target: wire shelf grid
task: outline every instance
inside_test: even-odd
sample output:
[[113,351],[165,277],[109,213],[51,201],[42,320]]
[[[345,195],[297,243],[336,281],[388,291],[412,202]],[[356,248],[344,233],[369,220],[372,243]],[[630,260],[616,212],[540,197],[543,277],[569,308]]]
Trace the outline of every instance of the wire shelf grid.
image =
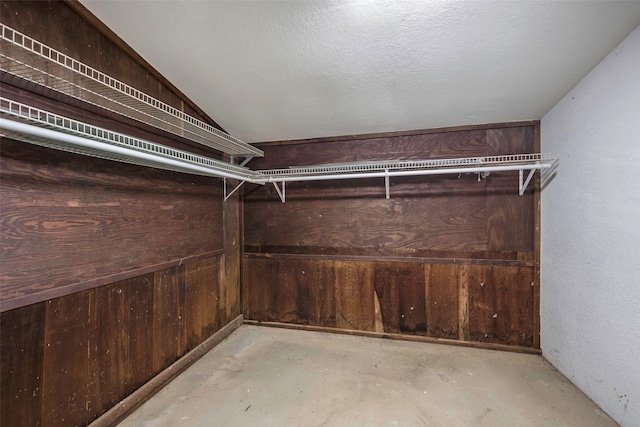
[[[97,141],[104,142],[114,146],[122,147],[157,156],[211,169],[210,175],[216,176],[215,172],[220,170],[248,177],[252,176],[252,172],[247,168],[148,141],[81,122],[2,97],[0,97],[0,113],[35,125],[44,128]],[[117,155],[99,150],[68,145],[63,145],[54,141],[48,141],[32,137],[29,142],[76,153],[149,166],[158,167],[157,162],[142,161],[125,156]],[[184,168],[175,167],[170,170],[188,171]],[[21,139],[25,139],[24,134]]]
[[271,177],[275,180],[279,177],[300,177],[318,175],[351,174],[375,172],[421,170],[436,169],[471,168],[501,166],[531,165],[533,163],[551,163],[556,158],[549,154],[537,154],[520,154],[478,157],[418,160],[400,160],[342,163],[307,166],[299,166],[283,169],[260,170],[256,171],[260,176]]
[[159,128],[175,135],[187,138],[199,143],[231,155],[251,157],[263,156],[262,150],[229,135],[183,112],[89,66],[70,57],[3,24],[0,24],[0,69],[31,82],[41,85],[105,109]]

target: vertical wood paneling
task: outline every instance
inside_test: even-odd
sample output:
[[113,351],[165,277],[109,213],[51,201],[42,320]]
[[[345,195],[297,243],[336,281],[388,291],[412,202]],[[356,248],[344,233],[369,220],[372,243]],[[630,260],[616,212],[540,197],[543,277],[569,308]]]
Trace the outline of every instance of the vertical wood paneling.
[[184,320],[186,332],[186,350],[191,350],[215,332],[218,324],[218,315],[219,287],[218,283],[219,275],[219,263],[217,259],[205,259],[185,265],[185,281]]
[[458,296],[458,339],[464,341],[469,341],[469,287],[470,271],[473,267],[469,265],[460,265],[458,269],[458,285],[459,289]]
[[246,318],[261,321],[265,321],[274,320],[269,318],[269,313],[274,312],[274,307],[272,303],[274,290],[271,289],[272,277],[272,273],[269,263],[270,260],[264,259],[246,259],[243,263],[243,292],[244,308],[243,312]]
[[[287,187],[287,201],[284,205],[269,186],[245,188],[245,266],[246,318],[266,321],[284,318],[277,305],[287,307],[287,323],[311,323],[309,309],[314,294],[326,280],[296,274],[301,268],[311,272],[313,264],[325,263],[334,267],[336,328],[374,330],[468,341],[475,340],[529,346],[530,326],[523,320],[532,309],[534,302],[528,294],[518,291],[529,280],[524,273],[509,275],[509,268],[524,272],[535,260],[531,187],[524,196],[518,196],[518,173],[494,173],[479,181],[475,174],[450,175],[391,179],[391,200],[384,199],[384,181],[375,179],[295,183]],[[266,157],[254,160],[253,166],[258,169],[285,167],[296,165],[367,160],[482,156],[533,152],[536,124],[518,126],[500,126],[439,132],[330,139],[262,145]],[[481,300],[477,286],[500,282],[500,292]],[[495,309],[499,320],[480,316],[480,310]],[[286,274],[295,274],[295,288],[287,282]],[[413,257],[424,257],[422,265]]]
[[184,352],[186,345],[184,322],[184,270],[182,266],[161,271],[154,274],[153,304],[154,308],[153,327],[153,371],[158,372],[178,359]]
[[425,266],[426,300],[427,333],[429,336],[441,338],[457,338],[459,333],[458,328],[458,299],[459,295],[457,279],[458,277],[458,266],[454,264],[433,264]]
[[298,292],[308,298],[307,318],[310,325],[319,326],[336,327],[336,312],[334,262],[325,260],[310,260],[305,262],[302,275],[298,279],[298,286],[304,289],[304,292]]
[[97,307],[96,313],[97,325],[96,345],[91,350],[89,371],[98,385],[96,394],[91,396],[90,415],[93,419],[135,390],[154,375],[152,364],[152,329],[153,295],[149,291],[152,287],[153,275],[149,274],[96,289]]
[[[223,283],[226,283],[225,319],[225,323],[236,317],[241,313],[240,274],[241,228],[241,217],[240,219],[241,207],[240,194],[236,193],[223,204],[223,227],[224,257],[224,278]],[[236,185],[239,183],[230,179],[229,185]]]
[[335,272],[336,318],[336,327],[343,329],[351,329],[365,331],[375,331],[375,311],[373,275],[372,263],[364,262],[335,261]]
[[493,266],[490,270],[486,269],[479,274],[477,280],[470,285],[470,333],[471,340],[532,347],[533,343],[533,280],[533,267],[509,267]]
[[42,415],[44,387],[43,382],[46,303],[42,302],[19,309],[5,312],[0,315],[0,369],[1,387],[0,426],[40,426],[45,424]]
[[[59,426],[86,425],[211,335],[240,313],[239,296],[239,214],[237,198],[228,205],[233,208],[223,217],[222,190],[218,180],[84,157],[3,139],[0,160],[1,254],[4,267],[0,275],[4,303],[1,318],[2,383],[0,424],[10,426],[54,425]],[[0,2],[2,22],[182,110],[182,98],[93,27],[64,2],[33,2]],[[13,99],[114,130],[217,158],[220,154],[74,99],[2,75],[2,92]],[[182,259],[187,263],[157,271]]]
[[218,330],[216,317],[217,270],[223,255],[168,269],[5,312],[1,314],[2,390],[0,396],[2,407],[2,425],[21,426],[50,425],[63,426],[86,425]]
[[[541,228],[541,185],[540,172],[535,175],[535,191],[533,196],[534,214],[534,231],[533,254],[533,258],[535,262],[533,277],[534,288],[533,292],[533,348],[540,349],[540,270]],[[536,126],[534,130],[534,152],[541,152],[540,126]]]
[[99,386],[98,373],[90,370],[90,354],[98,346],[97,325],[97,301],[95,289],[52,300],[47,303],[45,328],[43,388],[43,419],[50,425],[85,425],[90,419],[89,412],[93,411],[92,398],[98,394]]
[[425,287],[423,265],[416,263],[398,263],[385,262],[374,264],[374,277],[375,289],[379,300],[382,313],[382,318],[385,332],[420,334],[425,334],[427,321],[426,317],[425,296]]

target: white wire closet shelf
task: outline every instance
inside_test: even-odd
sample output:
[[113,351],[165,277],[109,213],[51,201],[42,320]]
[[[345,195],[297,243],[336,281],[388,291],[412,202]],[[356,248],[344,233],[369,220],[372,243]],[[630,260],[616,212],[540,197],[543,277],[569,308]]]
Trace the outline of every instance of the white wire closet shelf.
[[262,150],[229,135],[167,104],[66,55],[3,24],[0,24],[0,70],[108,110],[136,120],[236,157],[250,158],[263,156]]
[[[246,182],[257,184],[272,183],[283,203],[286,199],[285,186],[286,182],[343,179],[384,178],[386,197],[390,197],[390,177],[448,174],[477,173],[479,180],[493,172],[506,171],[518,171],[519,194],[523,195],[536,170],[542,171],[542,184],[553,174],[558,165],[558,158],[548,154],[520,154],[443,159],[370,161],[328,164],[253,171],[243,166],[251,158],[263,155],[263,151],[228,135],[134,88],[108,76],[0,23],[0,70],[26,80],[49,88],[221,151],[235,157],[244,157],[245,161],[240,165],[224,162],[105,129],[65,117],[5,98],[0,96],[0,135],[26,142],[66,151],[117,161],[187,173],[223,178],[225,200]],[[241,181],[227,194],[227,178]]]
[[[536,170],[546,171],[542,179],[548,178],[555,170],[558,164],[558,157],[548,154],[532,153],[477,157],[416,160],[398,160],[340,163],[309,166],[296,166],[284,169],[260,170],[256,171],[257,177],[253,179],[254,184],[272,182],[283,203],[286,199],[285,182],[339,179],[374,178],[380,177],[385,179],[386,198],[390,199],[390,185],[389,181],[390,177],[450,174],[473,173],[478,174],[478,179],[489,176],[492,172],[511,171],[519,171],[519,195],[523,195]],[[524,177],[524,171],[528,171],[528,176]]]
[[254,173],[247,168],[133,137],[68,118],[2,97],[0,97],[0,135],[25,142],[65,151],[111,160],[162,169],[207,176],[245,180],[250,179]]
[[[523,154],[443,159],[371,161],[304,166],[294,166],[287,169],[252,170],[243,166],[217,160],[105,129],[65,117],[0,96],[0,135],[22,141],[60,150],[117,161],[186,173],[239,180],[239,184],[228,194],[224,184],[225,200],[246,182],[257,184],[272,183],[284,203],[286,198],[285,182],[341,179],[384,178],[386,197],[390,197],[390,177],[470,173],[477,173],[479,179],[497,171],[519,171],[519,194],[523,195],[536,170],[544,172],[543,179],[554,172],[558,164],[557,157],[547,154]],[[528,171],[526,178],[523,171]]]

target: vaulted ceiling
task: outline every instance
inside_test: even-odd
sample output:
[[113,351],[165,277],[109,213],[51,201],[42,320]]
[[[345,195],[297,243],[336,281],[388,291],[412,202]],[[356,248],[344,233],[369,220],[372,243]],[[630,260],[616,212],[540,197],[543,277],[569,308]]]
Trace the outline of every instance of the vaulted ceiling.
[[231,134],[247,142],[295,139],[539,119],[574,86],[640,23],[640,2],[590,1],[432,1],[420,0],[284,1],[227,2],[215,1],[80,1],[111,29]]

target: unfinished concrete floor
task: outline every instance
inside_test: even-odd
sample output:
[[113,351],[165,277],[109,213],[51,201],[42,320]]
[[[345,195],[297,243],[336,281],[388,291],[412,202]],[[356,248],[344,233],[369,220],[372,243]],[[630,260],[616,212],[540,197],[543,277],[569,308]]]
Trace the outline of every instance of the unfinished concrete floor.
[[604,426],[617,425],[588,398],[540,356],[440,345],[244,325],[203,357],[120,424],[121,427],[140,426],[473,426]]

